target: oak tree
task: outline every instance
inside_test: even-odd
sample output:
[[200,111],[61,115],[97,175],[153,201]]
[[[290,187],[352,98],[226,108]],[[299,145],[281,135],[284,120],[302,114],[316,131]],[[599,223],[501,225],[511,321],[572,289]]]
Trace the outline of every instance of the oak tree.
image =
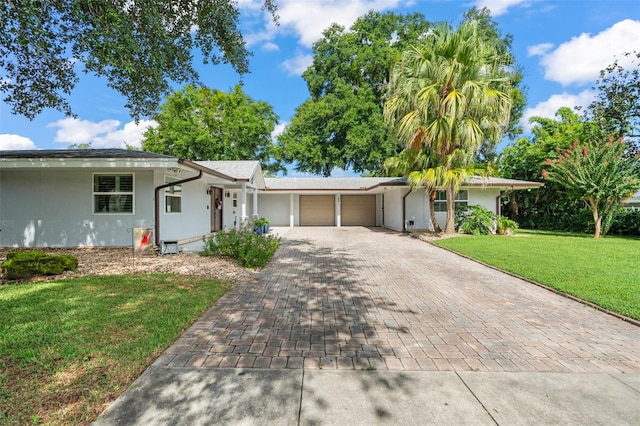
[[[78,71],[106,78],[109,86],[127,98],[126,106],[134,119],[153,114],[160,102],[170,91],[171,84],[198,83],[199,77],[193,65],[194,53],[199,51],[205,64],[229,63],[240,75],[248,72],[248,52],[238,26],[239,12],[237,2],[230,0],[176,0],[172,1],[142,0],[54,0],[50,1],[28,0],[5,0],[0,3],[0,91],[14,113],[32,119],[46,108],[53,108],[69,115],[73,114],[68,98],[79,79]],[[269,11],[275,19],[275,3],[271,0],[263,0],[263,8]]]

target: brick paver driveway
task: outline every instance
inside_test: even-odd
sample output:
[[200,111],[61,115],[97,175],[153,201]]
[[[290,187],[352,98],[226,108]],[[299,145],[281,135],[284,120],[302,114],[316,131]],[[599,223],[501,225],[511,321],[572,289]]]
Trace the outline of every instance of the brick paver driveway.
[[238,283],[172,346],[154,365],[212,368],[292,368],[422,370],[526,371],[610,373],[640,372],[640,328],[528,283],[404,235],[377,228],[293,228],[284,236],[282,245],[272,263],[259,274],[256,282]]

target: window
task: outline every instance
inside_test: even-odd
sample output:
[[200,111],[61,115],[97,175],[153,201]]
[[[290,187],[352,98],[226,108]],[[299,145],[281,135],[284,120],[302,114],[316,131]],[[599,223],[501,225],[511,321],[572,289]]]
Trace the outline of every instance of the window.
[[[446,212],[446,191],[437,191],[434,208],[435,212]],[[455,208],[469,205],[468,204],[468,190],[459,190],[456,195],[455,202]]]
[[134,210],[134,174],[93,174],[93,208],[94,214],[133,214]]
[[[181,213],[181,197],[182,199],[181,185],[176,185],[165,188],[165,213]],[[169,177],[165,177],[165,183],[169,183],[176,182],[177,179]]]

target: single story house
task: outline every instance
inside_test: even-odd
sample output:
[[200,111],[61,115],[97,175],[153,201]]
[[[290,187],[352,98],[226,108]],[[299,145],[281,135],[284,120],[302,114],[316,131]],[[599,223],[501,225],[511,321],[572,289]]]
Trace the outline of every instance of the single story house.
[[[201,250],[203,238],[213,232],[238,227],[256,217],[268,217],[274,226],[376,226],[396,230],[432,228],[426,191],[412,191],[404,178],[265,178],[258,161],[189,161],[155,153],[118,149],[91,149],[87,150],[48,150],[0,151],[0,247],[26,247],[131,246],[134,228],[152,229],[154,245],[161,248],[166,241],[177,242],[189,250]],[[505,192],[538,188],[540,183],[497,178],[476,179],[462,185],[456,204],[479,204],[499,214],[500,198]],[[437,219],[443,225],[446,218],[444,192],[438,194],[435,206]]]

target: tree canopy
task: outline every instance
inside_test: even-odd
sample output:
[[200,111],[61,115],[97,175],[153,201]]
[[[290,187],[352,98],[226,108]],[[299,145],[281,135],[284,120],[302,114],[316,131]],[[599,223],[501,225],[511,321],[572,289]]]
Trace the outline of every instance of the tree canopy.
[[622,198],[630,196],[640,188],[640,163],[637,158],[624,155],[626,146],[622,138],[609,137],[608,141],[599,140],[582,142],[577,139],[568,150],[559,153],[555,159],[548,158],[545,163],[547,167],[542,173],[545,178],[562,186],[568,196],[585,202],[592,214],[595,226],[594,238],[600,238],[601,234],[606,233],[609,224],[616,210],[620,205]]
[[[8,0],[0,3],[0,91],[14,113],[32,119],[46,108],[53,108],[72,116],[72,109],[67,99],[78,81],[78,70],[107,78],[109,86],[128,98],[126,106],[135,119],[153,115],[161,101],[170,91],[170,83],[197,83],[199,76],[193,66],[194,51],[199,50],[205,64],[230,63],[240,75],[248,72],[248,53],[238,26],[239,10],[236,2],[231,0],[180,0],[169,2],[153,0],[72,0],[68,1]],[[275,5],[273,0],[264,0],[263,5],[275,18]]]
[[432,27],[419,13],[405,16],[389,13],[370,12],[356,20],[349,30],[334,23],[325,30],[322,38],[313,45],[314,60],[312,64],[303,74],[311,97],[298,108],[287,129],[279,138],[282,158],[288,162],[295,162],[296,170],[329,176],[333,168],[352,168],[356,173],[379,172],[385,159],[397,152],[397,142],[385,124],[382,113],[383,97],[391,66],[405,48],[418,41],[419,37]]
[[273,147],[271,136],[278,118],[270,105],[262,101],[256,101],[245,94],[240,86],[236,85],[229,93],[201,87],[188,86],[168,97],[155,118],[159,126],[149,128],[145,133],[142,145],[143,150],[169,155],[188,160],[259,160],[266,171],[276,172],[281,169],[280,165],[272,159]]
[[604,132],[614,133],[625,138],[627,145],[627,154],[633,156],[640,151],[640,52],[634,52],[623,55],[632,59],[630,67],[626,69],[620,63],[620,59],[616,59],[613,63],[600,72],[600,77],[596,84],[597,98],[590,104],[586,114],[587,118],[597,123]]
[[[533,125],[531,138],[521,138],[503,149],[498,158],[497,163],[500,176],[507,178],[534,181],[541,181],[546,158],[555,158],[559,150],[568,150],[573,141],[586,139],[589,132],[585,123],[576,112],[564,106],[556,112],[556,118],[532,117],[530,120]],[[543,187],[530,191],[516,191],[504,196],[507,203],[506,213],[523,227],[532,228],[566,230],[587,230],[584,221],[589,219],[580,212],[585,209],[583,203],[564,196],[562,185],[548,180]]]
[[[282,158],[288,162],[294,162],[297,170],[328,176],[333,168],[351,168],[358,173],[381,173],[384,160],[400,152],[396,137],[384,121],[383,114],[384,98],[393,65],[407,49],[422,44],[432,29],[445,24],[432,24],[422,14],[402,15],[387,13],[370,12],[360,18],[348,29],[335,24],[326,29],[321,40],[313,45],[313,63],[303,74],[311,97],[298,108],[289,126],[279,138]],[[472,9],[464,15],[465,21],[476,21],[478,37],[486,44],[493,46],[499,61],[511,74],[510,96],[513,101],[509,124],[504,130],[508,137],[513,137],[522,131],[517,124],[525,105],[524,91],[520,89],[522,76],[516,65],[511,46],[511,37],[502,35],[487,9]],[[482,160],[494,158],[496,141],[486,139],[477,152]]]

